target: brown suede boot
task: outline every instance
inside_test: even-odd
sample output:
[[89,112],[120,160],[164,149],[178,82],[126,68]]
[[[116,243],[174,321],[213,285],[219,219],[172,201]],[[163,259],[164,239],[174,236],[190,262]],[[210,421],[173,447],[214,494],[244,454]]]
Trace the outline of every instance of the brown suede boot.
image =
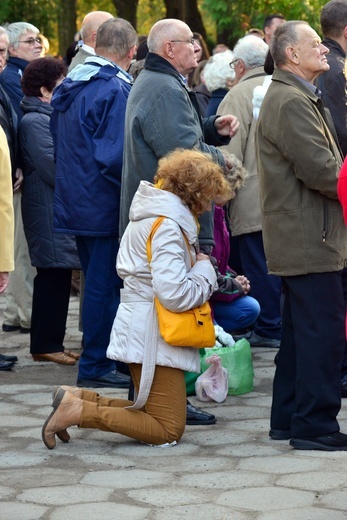
[[[65,386],[66,385],[58,387],[59,386],[54,386],[52,389],[52,397],[53,401],[59,389],[61,388],[67,392],[69,392],[81,399],[82,397],[82,389],[78,388],[79,387]],[[68,443],[70,439],[70,436],[66,429],[61,431],[56,432],[57,437],[64,443]]]
[[79,425],[81,420],[83,401],[69,392],[65,391],[63,388],[59,388],[55,396],[52,404],[53,410],[45,422],[42,429],[42,440],[48,449],[54,449],[56,443],[55,438],[55,434],[59,432],[60,435],[63,432],[69,427],[73,425]]

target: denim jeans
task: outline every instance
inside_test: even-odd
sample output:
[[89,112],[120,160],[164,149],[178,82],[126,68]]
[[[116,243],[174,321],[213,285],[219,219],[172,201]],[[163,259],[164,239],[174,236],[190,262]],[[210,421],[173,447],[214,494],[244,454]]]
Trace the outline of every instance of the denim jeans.
[[94,237],[76,236],[76,242],[81,264],[85,277],[85,289],[82,312],[82,320],[84,339],[84,348],[79,362],[78,373],[78,379],[94,379],[102,376],[116,368],[115,362],[106,357],[106,351],[109,344],[110,333],[120,300],[120,289],[122,285],[122,281],[116,273],[116,259],[118,251],[118,239],[114,237]]
[[221,302],[215,300],[209,301],[212,305],[214,317],[215,321],[227,332],[246,328],[254,324],[258,317],[260,310],[259,302],[250,296],[243,296],[245,297],[240,297],[232,301],[231,303]]

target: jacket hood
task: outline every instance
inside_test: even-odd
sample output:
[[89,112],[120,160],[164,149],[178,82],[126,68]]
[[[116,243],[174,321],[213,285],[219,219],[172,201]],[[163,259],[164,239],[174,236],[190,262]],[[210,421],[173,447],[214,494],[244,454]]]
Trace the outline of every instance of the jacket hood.
[[79,93],[85,86],[87,82],[102,78],[103,79],[108,80],[116,76],[126,82],[131,83],[132,77],[114,63],[106,59],[99,56],[91,56],[85,60],[85,64],[80,64],[75,67],[55,90],[52,99],[51,104],[53,108],[60,112],[65,112],[70,106]]
[[197,230],[197,223],[192,213],[179,197],[170,192],[156,188],[152,183],[145,181],[141,181],[138,189],[134,197],[130,208],[129,217],[130,221],[135,221],[147,218],[155,218],[159,216],[165,216],[175,221],[180,226],[187,236],[189,243],[193,244],[196,242]]
[[41,101],[38,97],[32,96],[25,96],[21,102],[20,107],[24,113],[35,112],[37,112],[45,114],[49,116],[50,116],[53,110],[52,106],[49,103]]
[[51,102],[52,107],[56,110],[60,112],[65,112],[70,106],[76,97],[85,85],[85,81],[73,81],[67,77],[63,81],[59,86],[55,88]]

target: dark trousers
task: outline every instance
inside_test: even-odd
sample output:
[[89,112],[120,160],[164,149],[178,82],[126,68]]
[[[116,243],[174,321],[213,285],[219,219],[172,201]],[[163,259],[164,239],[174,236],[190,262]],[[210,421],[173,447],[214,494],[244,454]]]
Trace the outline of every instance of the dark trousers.
[[71,286],[71,277],[72,271],[68,269],[53,268],[49,269],[37,268],[37,274],[34,279],[33,290],[30,347],[31,354],[39,354],[56,352],[60,352],[64,350],[63,343],[65,334]]
[[345,342],[345,311],[341,271],[337,272],[312,274],[282,278],[284,297],[281,345],[276,359],[277,363],[273,386],[273,397],[271,415],[271,427],[275,429],[290,429],[293,437],[312,437],[340,431],[337,418],[341,405],[341,368]]
[[120,299],[120,289],[122,285],[122,281],[116,273],[116,259],[118,251],[118,239],[114,237],[92,237],[76,236],[76,242],[81,264],[85,277],[85,288],[82,311],[82,320],[84,340],[84,346],[78,366],[78,378],[85,379],[92,379],[100,377],[115,369],[116,363],[106,357],[106,353],[113,323],[118,307]]
[[255,332],[260,336],[273,339],[281,339],[281,318],[280,303],[282,288],[280,277],[268,274],[263,244],[262,233],[261,231],[238,236],[239,248],[243,271],[244,275],[250,280],[251,288],[250,296],[256,299],[260,305],[260,313],[255,325]]
[[[345,304],[346,316],[347,314],[347,268],[344,268],[342,272],[343,287],[344,293]],[[344,354],[342,366],[342,377],[346,375],[347,375],[347,337],[346,340]]]

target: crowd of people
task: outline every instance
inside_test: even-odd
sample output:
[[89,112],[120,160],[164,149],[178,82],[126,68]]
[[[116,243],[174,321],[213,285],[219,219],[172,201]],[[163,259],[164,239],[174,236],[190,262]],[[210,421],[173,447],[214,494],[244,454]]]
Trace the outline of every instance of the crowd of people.
[[[76,386],[54,388],[52,411],[42,427],[42,440],[49,450],[55,447],[57,438],[68,443],[70,426],[116,432],[154,446],[173,446],[181,439],[186,424],[215,424],[216,417],[192,405],[187,399],[185,374],[200,371],[200,357],[196,348],[169,345],[160,335],[154,299],[173,312],[182,312],[210,301],[214,322],[236,338],[245,337],[253,347],[273,348],[276,354],[269,437],[274,441],[287,440],[295,450],[347,451],[347,435],[341,433],[337,417],[347,390],[346,310],[347,306],[347,210],[346,165],[346,80],[343,61],[347,51],[347,0],[330,0],[320,12],[324,40],[304,21],[287,21],[279,12],[266,17],[262,29],[251,28],[232,50],[220,44],[210,52],[202,36],[180,20],[166,18],[155,23],[139,47],[138,35],[129,22],[103,11],[93,11],[84,17],[78,41],[66,60],[43,56],[43,40],[38,28],[23,21],[0,28],[0,213],[2,233],[0,248],[0,291],[7,289],[3,331],[29,333],[32,360],[79,366]],[[83,347],[80,353],[63,348],[73,270],[81,270],[80,306]],[[106,388],[129,388],[128,399],[106,398],[91,389]],[[152,239],[152,257],[148,260],[148,236],[157,217],[166,217]],[[0,370],[10,370],[18,358],[1,354]]]

